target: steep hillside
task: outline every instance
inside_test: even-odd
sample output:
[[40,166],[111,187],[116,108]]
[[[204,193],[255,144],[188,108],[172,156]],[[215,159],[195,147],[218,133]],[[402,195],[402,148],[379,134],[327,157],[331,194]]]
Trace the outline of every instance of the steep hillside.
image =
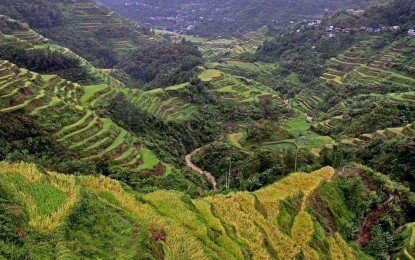
[[[110,254],[114,257],[164,259],[191,258],[205,259],[222,258],[241,259],[245,258],[262,259],[307,257],[313,259],[323,258],[334,259],[368,259],[350,239],[354,239],[355,232],[350,225],[362,226],[365,214],[370,213],[365,192],[382,184],[385,194],[401,194],[383,214],[391,216],[402,207],[407,207],[410,196],[405,189],[370,171],[363,171],[364,182],[356,176],[357,168],[335,173],[333,168],[327,167],[309,174],[295,173],[265,188],[252,193],[243,192],[192,199],[180,192],[161,190],[146,194],[135,193],[120,183],[105,177],[76,177],[38,170],[34,164],[12,164],[0,163],[0,186],[1,238],[0,251],[3,256],[12,258],[31,257],[53,258],[58,257],[104,257]],[[405,244],[405,254],[412,252],[410,239]],[[392,225],[400,225],[402,219],[391,217]],[[357,182],[364,186],[347,186]],[[379,196],[383,196],[383,191],[377,190]],[[401,235],[406,238],[408,231]]]
[[[356,1],[192,1],[137,1],[116,7],[135,15],[146,12],[141,18],[163,27],[171,23],[199,37],[139,27],[89,0],[0,1],[0,21],[0,185],[0,259],[108,259],[414,259],[415,183],[415,81],[413,21],[415,8],[413,0],[396,0],[374,5],[363,11],[351,9]],[[345,5],[349,8],[317,19],[324,8],[333,9]],[[207,40],[199,35],[215,36]]]
[[111,161],[111,167],[125,167],[138,170],[143,163],[143,159],[147,157],[146,167],[152,168],[159,162],[151,152],[142,147],[138,139],[108,119],[100,117],[95,111],[88,109],[105,96],[105,92],[114,91],[108,84],[93,85],[83,87],[65,80],[55,75],[42,75],[21,69],[7,61],[2,61],[1,66],[2,70],[1,99],[1,107],[0,111],[2,120],[12,120],[17,114],[28,115],[35,118],[38,124],[47,127],[58,144],[80,159],[91,162],[95,160],[107,158]]
[[[72,172],[82,172],[95,171],[107,174],[115,174],[127,171],[130,176],[139,170],[144,177],[148,174],[162,175],[171,171],[171,164],[181,168],[185,155],[198,147],[210,142],[216,137],[229,130],[229,125],[245,124],[250,121],[266,117],[278,121],[290,114],[290,109],[275,91],[258,82],[218,71],[207,69],[201,66],[194,68],[195,77],[192,81],[182,84],[145,91],[125,88],[121,82],[108,75],[106,70],[100,70],[68,48],[64,48],[45,38],[20,22],[3,16],[1,33],[0,57],[4,59],[2,63],[2,72],[1,121],[10,123],[1,126],[2,140],[6,147],[1,154],[2,159],[11,156],[15,160],[27,160],[29,155],[44,159],[43,166],[57,170]],[[16,134],[19,122],[37,125],[27,133],[26,126],[20,129],[23,133]],[[37,146],[30,143],[31,138],[36,138]],[[14,150],[27,151],[21,155]]]
[[26,22],[30,27],[56,43],[66,47],[81,55],[91,62],[102,67],[112,67],[128,54],[135,50],[154,44],[157,40],[151,35],[146,35],[135,25],[129,22],[123,18],[101,6],[97,5],[93,0],[71,1],[54,1],[38,0],[35,5],[33,1],[21,0],[16,1],[6,1],[0,2],[0,14],[9,16],[16,19]]
[[[2,163],[0,167],[1,237],[0,251],[3,256],[17,258],[33,256],[45,258],[104,257],[111,253],[112,257],[181,259],[185,258],[200,259],[222,258],[241,259],[245,258],[262,259],[305,257],[315,259],[320,257],[334,259],[358,259],[364,256],[353,243],[348,243],[343,234],[342,226],[355,217],[358,207],[348,208],[345,193],[337,186],[347,181],[328,167],[309,174],[297,173],[254,193],[241,192],[190,200],[184,193],[162,190],[143,195],[131,191],[118,182],[104,177],[77,177],[38,171],[34,165],[26,164],[13,165]],[[396,207],[403,204],[404,200],[395,203]]]
[[[216,175],[219,182],[225,182],[229,165],[232,160],[232,175],[234,185],[249,178],[254,171],[263,172],[248,183],[248,188],[268,179],[275,171],[279,174],[294,170],[295,166],[316,165],[327,164],[341,166],[351,162],[358,162],[369,165],[377,170],[388,172],[393,179],[412,185],[415,174],[413,168],[414,136],[412,132],[415,112],[413,95],[415,83],[413,51],[415,38],[408,33],[412,25],[411,18],[413,14],[412,1],[392,1],[383,5],[375,5],[363,12],[346,10],[327,17],[320,22],[307,22],[286,30],[275,31],[275,38],[266,40],[255,53],[243,53],[235,56],[230,46],[228,50],[230,55],[220,57],[208,64],[210,68],[256,80],[278,92],[284,103],[290,107],[292,117],[286,118],[276,124],[262,121],[235,129],[234,133],[207,148],[194,158],[197,163]],[[274,171],[266,170],[259,165],[276,165],[280,168]],[[399,18],[381,19],[378,17],[388,17],[391,12]],[[359,20],[354,26],[352,20]]]

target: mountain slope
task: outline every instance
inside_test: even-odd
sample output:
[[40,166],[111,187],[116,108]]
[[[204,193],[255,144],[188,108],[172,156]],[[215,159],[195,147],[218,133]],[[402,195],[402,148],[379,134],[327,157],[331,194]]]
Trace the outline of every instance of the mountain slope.
[[[198,77],[187,83],[145,91],[125,88],[121,82],[108,75],[106,70],[100,70],[68,48],[64,48],[47,39],[20,22],[3,16],[1,34],[0,58],[12,60],[3,60],[2,67],[1,118],[4,122],[15,119],[15,112],[22,116],[21,121],[35,122],[43,134],[40,140],[46,138],[53,144],[50,152],[57,150],[77,160],[77,164],[93,166],[94,162],[100,165],[100,171],[113,172],[142,170],[160,174],[170,171],[165,163],[182,165],[184,156],[196,148],[210,141],[224,131],[226,122],[232,121],[257,120],[265,116],[278,120],[289,113],[289,109],[276,92],[257,82],[248,79],[220,73],[214,70],[208,70],[201,66],[194,69]],[[9,143],[1,155],[4,157],[13,152],[12,140],[18,141],[20,150],[27,150],[30,145],[24,138],[13,134],[18,122],[10,127],[3,126],[4,142]],[[38,154],[43,157],[41,149],[29,149],[29,154]],[[51,164],[58,166],[67,161],[62,159],[63,162]],[[28,71],[23,67],[36,70]],[[80,165],[73,170],[79,171]],[[149,149],[157,155],[158,160]]]
[[[111,252],[114,257],[123,256],[173,259],[178,257],[204,259],[228,257],[233,259],[250,258],[293,258],[300,255],[312,258],[317,258],[322,249],[334,257],[356,258],[355,252],[344,240],[339,233],[330,235],[321,230],[321,226],[310,211],[309,197],[322,183],[329,182],[334,176],[334,169],[325,168],[310,174],[296,173],[266,188],[253,193],[236,193],[225,196],[219,195],[190,201],[183,193],[171,191],[159,191],[142,196],[137,200],[137,195],[122,187],[120,183],[104,177],[71,177],[50,172],[40,173],[34,165],[26,164],[12,165],[1,163],[0,167],[1,209],[5,218],[14,216],[14,220],[5,226],[9,230],[20,229],[15,235],[3,229],[1,235],[12,238],[1,243],[0,249],[3,254],[16,257],[28,254],[45,257],[79,257],[85,254],[96,256]],[[316,248],[314,243],[317,236],[326,242],[323,248]],[[60,242],[54,245],[46,241],[47,236],[56,239]],[[107,236],[115,236],[104,245],[102,240]],[[85,242],[79,243],[74,236],[81,236]],[[27,240],[36,234],[38,241]],[[101,218],[101,214],[107,214],[107,220]],[[117,227],[125,231],[116,234]],[[19,249],[10,251],[13,244]],[[98,234],[91,237],[96,229]],[[94,218],[88,217],[92,213]]]
[[52,1],[40,0],[33,4],[33,1],[21,0],[16,1],[4,1],[0,2],[0,14],[26,22],[30,27],[56,43],[66,47],[81,55],[91,62],[102,67],[110,68],[117,64],[124,57],[135,50],[154,44],[157,40],[151,35],[146,35],[141,32],[137,26],[129,22],[123,18],[90,0],[74,1]]
[[288,26],[291,21],[300,21],[307,18],[321,16],[326,12],[325,9],[335,10],[342,7],[350,7],[356,4],[365,5],[372,1],[358,1],[354,0],[342,1],[329,1],[325,0],[313,1],[304,0],[300,1],[275,0],[271,1],[255,0],[257,1],[236,1],[232,0],[222,1],[213,0],[205,1],[188,0],[174,1],[156,1],[144,0],[136,2],[130,2],[126,1],[122,3],[112,0],[100,1],[118,12],[142,24],[148,24],[155,27],[190,33],[190,34],[211,37],[219,37],[241,36],[241,33],[255,30],[266,25],[278,24],[284,26]]

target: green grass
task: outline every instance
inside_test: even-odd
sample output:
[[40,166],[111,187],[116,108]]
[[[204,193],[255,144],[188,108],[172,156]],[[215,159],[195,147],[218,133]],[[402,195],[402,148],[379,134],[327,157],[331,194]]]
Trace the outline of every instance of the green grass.
[[11,175],[8,179],[13,182],[18,191],[30,196],[31,201],[35,204],[37,210],[37,214],[45,216],[54,212],[62,206],[65,201],[65,194],[61,190],[57,189],[53,186],[42,183],[28,183],[23,175],[18,173]]
[[199,75],[199,79],[205,82],[207,82],[211,81],[216,78],[220,77],[222,74],[222,72],[218,70],[214,69],[208,69],[204,71]]
[[126,130],[122,129],[121,133],[118,136],[110,146],[104,150],[101,154],[104,154],[111,151],[122,144],[125,140],[126,137],[128,133]]
[[32,102],[32,101],[37,100],[45,96],[46,94],[45,90],[43,89],[42,89],[37,96],[30,98],[32,99],[26,100],[21,104],[11,107],[5,108],[0,110],[0,112],[7,113],[13,112],[20,109],[24,108]]
[[[286,177],[275,183],[253,193],[247,192],[235,192],[224,195],[219,194],[192,199],[184,192],[160,190],[150,191],[144,195],[136,192],[116,180],[102,176],[68,176],[49,173],[43,174],[26,164],[15,166],[0,164],[0,185],[28,180],[26,175],[31,176],[30,180],[51,187],[55,185],[53,181],[68,180],[81,195],[62,217],[61,224],[50,229],[48,233],[26,231],[24,247],[29,254],[42,259],[59,258],[71,259],[84,258],[108,258],[109,254],[112,258],[129,259],[242,259],[246,256],[256,259],[293,258],[300,253],[300,249],[312,251],[311,241],[315,239],[313,235],[313,225],[325,220],[309,215],[327,206],[309,208],[307,201],[322,184],[330,183],[334,174],[334,169],[327,167],[312,173],[296,173]],[[345,203],[341,191],[333,190],[336,194],[330,194],[331,190],[320,191]],[[6,198],[11,198],[7,204],[21,206],[13,200],[17,197],[7,194]],[[14,234],[16,228],[2,229],[4,234]],[[49,196],[58,197],[40,185],[37,189],[45,191]],[[9,177],[16,171],[23,173],[13,179]],[[22,205],[17,212],[24,212],[29,205]],[[345,243],[341,248],[341,253],[350,250]],[[328,244],[322,244],[326,252],[330,249]],[[1,245],[12,242],[5,240]],[[7,191],[0,186],[1,192]]]
[[234,90],[232,85],[228,85],[230,86],[227,86],[220,88],[216,90],[218,92],[230,93],[234,93],[238,92]]
[[188,84],[189,86],[189,82],[187,82],[182,84],[171,86],[166,88],[167,91],[174,91],[184,89]]
[[101,146],[103,144],[110,140],[110,137],[106,137],[102,139],[95,143],[91,146],[84,149],[84,151],[88,151],[96,148]]
[[59,140],[59,141],[63,141],[68,139],[74,136],[81,134],[86,131],[90,129],[97,123],[99,118],[94,114],[94,115],[93,119],[89,121],[87,125],[85,127],[73,132],[69,133],[60,139]]
[[316,148],[321,148],[325,147],[325,145],[333,143],[334,141],[331,137],[327,136],[321,136],[312,132],[308,132],[303,136],[305,136],[304,140],[305,142],[306,143],[299,146],[301,147],[305,147],[309,149]]
[[230,142],[235,146],[238,148],[242,149],[242,147],[240,143],[240,141],[244,138],[244,134],[241,132],[237,132],[239,133],[234,133],[229,135],[228,137]]
[[120,156],[115,159],[116,161],[120,161],[125,159],[127,158],[136,150],[135,147],[131,146],[133,147],[131,147],[125,152]]
[[143,147],[144,148],[141,148],[139,152],[143,160],[143,164],[142,164],[137,168],[141,170],[144,169],[151,169],[155,166],[160,162],[158,159],[151,150],[148,149]]
[[284,141],[271,142],[267,143],[263,143],[262,146],[265,147],[275,150],[297,150],[297,145],[295,141],[296,140],[282,140]]
[[85,94],[81,97],[80,101],[82,106],[87,107],[88,103],[88,100],[92,98],[96,93],[109,87],[108,86],[108,85],[104,83],[103,84],[86,86],[83,88]]
[[285,123],[285,128],[291,133],[297,135],[301,135],[299,134],[309,130],[310,128],[310,124],[305,120],[305,116],[304,115],[300,115],[296,117],[291,119]]
[[61,135],[65,133],[67,131],[73,128],[75,128],[85,123],[88,118],[92,115],[93,115],[93,112],[91,110],[87,110],[87,111],[84,117],[83,117],[75,123],[70,125],[68,125],[62,128],[56,135],[60,136]]
[[49,108],[47,107],[52,107],[56,105],[62,101],[60,98],[56,97],[52,97],[51,102],[48,104],[42,107],[36,108],[33,113],[35,114],[38,111],[42,109]]
[[24,192],[30,195],[37,206],[38,211],[40,215],[45,215],[50,214],[54,212],[62,206],[65,201],[65,197],[63,192],[49,185],[38,183],[31,184],[26,186]]
[[81,146],[91,140],[103,134],[108,132],[110,128],[113,124],[113,123],[111,120],[107,119],[100,119],[104,122],[103,124],[103,128],[98,132],[92,136],[78,143],[74,144],[68,148],[75,148]]

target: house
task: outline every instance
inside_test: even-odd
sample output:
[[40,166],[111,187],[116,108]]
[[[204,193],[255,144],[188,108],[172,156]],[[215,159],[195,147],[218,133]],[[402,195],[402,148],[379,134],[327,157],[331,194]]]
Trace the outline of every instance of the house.
[[414,29],[410,29],[409,31],[408,29],[408,35],[413,36],[415,36],[415,30]]
[[394,31],[399,31],[401,29],[400,26],[393,26],[389,28],[391,29],[389,30]]
[[364,10],[357,10],[351,9],[347,9],[346,11],[351,14],[358,15],[362,15],[364,12]]
[[336,36],[336,34],[334,33],[328,33],[327,36],[329,38],[335,38]]
[[319,27],[320,23],[321,25],[321,20],[318,20],[310,22],[307,24],[308,28],[315,28]]
[[333,32],[334,30],[334,26],[330,26],[326,28],[326,32]]
[[380,30],[382,29],[378,28],[373,31],[376,33],[380,33],[382,31]]
[[351,31],[351,29],[349,28],[346,28],[342,29],[342,32],[345,33],[350,33]]

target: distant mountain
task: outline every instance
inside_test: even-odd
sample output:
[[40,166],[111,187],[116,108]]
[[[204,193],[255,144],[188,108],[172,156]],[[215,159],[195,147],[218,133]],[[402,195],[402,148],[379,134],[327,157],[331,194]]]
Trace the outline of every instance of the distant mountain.
[[293,21],[298,21],[312,17],[320,16],[329,11],[345,7],[364,6],[373,1],[371,0],[347,0],[341,1],[337,0],[333,1],[329,0],[303,0],[299,1],[277,0],[257,0],[253,1],[249,0],[229,0],[225,1],[213,0],[204,1],[198,0],[179,0],[173,1],[161,0],[157,1],[147,0],[131,1],[125,0],[121,2],[117,0],[101,0],[100,2],[123,15],[143,24],[148,24],[152,26],[178,31],[185,31],[191,34],[203,36],[220,36],[225,37],[238,35],[242,32],[256,29],[265,25],[276,24],[283,26],[289,25]]

